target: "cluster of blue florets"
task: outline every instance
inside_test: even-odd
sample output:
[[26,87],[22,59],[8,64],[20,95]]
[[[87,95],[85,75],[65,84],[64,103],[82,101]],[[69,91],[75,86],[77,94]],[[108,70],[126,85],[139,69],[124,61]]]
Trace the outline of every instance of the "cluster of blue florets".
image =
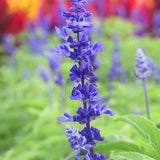
[[[95,141],[103,141],[104,139],[100,134],[100,130],[92,126],[90,126],[90,122],[98,117],[103,114],[109,114],[111,117],[115,114],[113,110],[108,108],[106,104],[98,104],[104,100],[104,97],[97,98],[98,92],[95,84],[91,83],[90,79],[94,80],[96,77],[94,73],[94,68],[90,62],[90,57],[95,55],[99,52],[103,50],[104,44],[100,44],[96,43],[92,44],[89,40],[86,30],[90,28],[92,24],[86,20],[92,15],[92,14],[83,7],[87,2],[86,0],[70,0],[74,7],[69,8],[70,11],[63,12],[63,16],[67,18],[66,22],[67,24],[67,28],[63,27],[62,31],[56,27],[55,29],[57,34],[65,41],[69,43],[69,45],[64,44],[51,49],[51,51],[57,54],[57,55],[61,55],[69,58],[75,61],[76,64],[71,68],[69,76],[71,81],[79,83],[78,85],[73,88],[70,98],[72,100],[78,100],[82,101],[83,106],[78,108],[77,115],[71,115],[65,112],[63,117],[56,118],[60,121],[65,122],[77,122],[81,124],[85,124],[85,127],[80,131],[78,131],[72,127],[67,125],[66,128],[66,133],[69,138],[70,146],[75,150],[77,150],[75,160],[80,159],[76,156],[84,156],[83,160],[105,160],[104,156],[94,152],[94,148],[98,142]],[[70,35],[68,31],[69,29],[73,32],[75,36]]]
[[136,56],[136,64],[135,64],[137,68],[136,76],[141,79],[145,79],[151,76],[152,72],[150,68],[150,63],[148,57],[144,54],[143,50],[139,48],[137,51]]

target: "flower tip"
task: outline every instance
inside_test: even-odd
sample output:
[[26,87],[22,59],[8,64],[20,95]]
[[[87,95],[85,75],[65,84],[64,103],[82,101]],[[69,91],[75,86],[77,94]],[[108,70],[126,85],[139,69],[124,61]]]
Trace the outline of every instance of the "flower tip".
[[139,48],[137,50],[137,54],[144,55],[144,53],[143,49]]
[[105,114],[109,114],[111,116],[115,115],[115,112],[111,109],[109,109],[105,111]]
[[65,117],[58,117],[57,120],[62,122],[66,122],[66,121]]

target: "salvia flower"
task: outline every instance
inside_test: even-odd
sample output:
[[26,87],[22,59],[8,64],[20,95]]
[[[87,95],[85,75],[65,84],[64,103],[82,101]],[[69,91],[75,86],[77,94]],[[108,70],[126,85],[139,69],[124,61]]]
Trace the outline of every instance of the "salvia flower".
[[[76,156],[73,160],[79,160],[78,156],[83,156],[83,160],[105,160],[104,156],[94,152],[94,148],[97,144],[97,141],[103,141],[104,139],[100,134],[100,130],[90,125],[91,121],[95,119],[103,114],[106,114],[112,116],[115,114],[113,110],[109,108],[104,104],[98,104],[104,100],[104,97],[98,97],[98,92],[95,84],[90,82],[90,78],[93,78],[93,82],[95,79],[94,68],[90,61],[90,57],[94,55],[103,50],[105,44],[101,43],[91,43],[87,35],[88,29],[92,26],[91,21],[87,21],[91,15],[91,12],[88,12],[83,6],[88,2],[85,0],[69,0],[74,5],[69,9],[70,11],[63,12],[63,16],[66,17],[67,28],[63,27],[62,30],[55,28],[56,32],[63,40],[69,44],[65,44],[57,46],[51,49],[51,52],[55,53],[55,54],[70,58],[72,60],[76,63],[70,70],[69,76],[71,81],[79,83],[77,86],[73,87],[70,98],[72,100],[78,100],[82,102],[82,107],[79,107],[76,115],[71,115],[67,113],[64,113],[64,116],[57,118],[59,121],[66,122],[77,122],[80,124],[85,125],[83,129],[79,131],[70,126],[66,126],[66,133],[69,138],[68,139],[72,148],[76,150]],[[70,35],[68,30],[70,29],[75,36]]]
[[144,53],[142,49],[138,49],[136,55],[136,62],[135,64],[137,68],[136,76],[139,78],[144,79],[150,77],[152,73],[150,69],[150,65],[148,59]]
[[63,122],[73,122],[75,121],[81,124],[83,124],[87,123],[87,121],[95,120],[95,119],[103,114],[110,114],[108,115],[113,116],[115,114],[113,110],[111,109],[107,109],[107,105],[105,104],[101,104],[103,105],[98,104],[95,106],[94,106],[90,104],[90,105],[87,109],[87,110],[83,108],[79,107],[76,113],[79,115],[72,116],[67,113],[64,113],[64,117],[62,117],[56,118],[59,120]]
[[48,43],[48,39],[50,28],[50,18],[48,17],[44,17],[40,11],[39,16],[39,18],[37,24],[29,24],[28,27],[28,34],[29,32],[28,36],[29,44],[31,52],[34,55],[39,54],[43,54],[44,51],[46,46]]
[[10,34],[4,34],[2,38],[2,43],[4,50],[5,53],[8,54],[9,58],[8,64],[13,70],[15,68],[16,62],[15,56],[16,50],[15,44],[14,43],[14,39],[12,35]]
[[121,68],[120,52],[119,42],[119,38],[117,34],[115,32],[112,37],[113,43],[114,47],[113,45],[112,58],[112,62],[110,68],[110,70],[108,74],[109,82],[108,98],[108,100],[110,100],[112,92],[113,87],[112,83],[113,85],[113,81],[119,78],[121,78],[121,80],[125,82],[126,80],[127,79],[122,79],[127,73],[127,71],[126,70]]
[[62,75],[61,66],[61,62],[60,57],[59,57],[55,55],[53,55],[49,52],[45,52],[44,55],[47,59],[48,60],[48,64],[51,71],[56,74],[56,79],[55,77],[54,81],[57,85],[61,85],[60,86],[64,84],[64,79]]
[[137,77],[143,80],[143,85],[145,97],[146,105],[147,116],[149,120],[150,119],[150,115],[149,102],[148,98],[147,85],[147,78],[151,76],[152,72],[150,69],[150,64],[148,59],[145,55],[142,49],[138,49],[136,55],[136,62],[135,64],[137,68],[136,72],[137,71],[136,73],[135,73]]
[[38,69],[39,69],[39,72],[41,77],[44,82],[48,82],[49,81],[51,77],[49,73],[45,68],[43,65],[40,65]]
[[126,70],[122,69],[121,68],[120,54],[119,43],[119,39],[117,34],[113,34],[113,42],[114,46],[112,54],[112,63],[110,68],[110,72],[109,72],[108,76],[110,80],[111,81],[112,81],[121,76],[127,75],[125,74],[127,73]]
[[91,148],[91,145],[87,145],[87,139],[75,129],[71,126],[67,125],[66,126],[66,135],[69,137],[68,140],[70,143],[71,147],[75,150],[77,150],[76,153],[77,156],[84,155],[86,155]]
[[53,106],[53,93],[52,88],[50,83],[51,77],[50,73],[47,71],[47,70],[43,65],[39,65],[38,70],[39,68],[39,73],[43,81],[44,81],[46,85],[47,91],[49,102],[50,107],[52,110]]
[[150,65],[153,77],[154,77],[154,80],[157,84],[160,80],[160,76],[159,73],[160,75],[160,70],[159,66],[155,63],[155,61],[150,58],[148,58]]
[[13,36],[9,34],[5,34],[3,37],[2,43],[4,48],[4,51],[10,56],[12,56],[15,52],[15,48],[14,43]]

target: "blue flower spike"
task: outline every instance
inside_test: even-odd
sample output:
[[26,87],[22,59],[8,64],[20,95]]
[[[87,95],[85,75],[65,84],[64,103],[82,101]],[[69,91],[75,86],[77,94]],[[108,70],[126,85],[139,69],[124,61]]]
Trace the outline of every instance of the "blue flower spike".
[[136,76],[141,79],[143,80],[143,85],[145,97],[146,105],[146,110],[148,119],[150,119],[150,115],[149,102],[147,88],[147,78],[151,76],[152,72],[150,68],[150,63],[148,57],[144,54],[143,50],[139,48],[137,51],[136,56],[136,61],[135,65],[137,68]]
[[[94,147],[98,144],[97,141],[102,141],[105,139],[100,135],[100,130],[92,126],[91,125],[91,121],[96,119],[103,114],[107,115],[112,116],[116,113],[110,108],[108,108],[106,104],[98,104],[106,98],[104,97],[98,97],[97,87],[95,83],[97,79],[94,73],[95,67],[92,66],[90,58],[95,55],[99,52],[103,51],[104,45],[103,43],[91,43],[87,35],[87,30],[93,25],[88,19],[92,14],[83,7],[88,2],[85,0],[70,0],[73,6],[73,7],[69,8],[69,11],[65,11],[62,15],[66,18],[67,25],[60,30],[59,28],[55,28],[56,32],[67,44],[60,45],[53,48],[51,50],[52,53],[69,58],[75,62],[74,66],[70,70],[69,76],[71,81],[79,84],[74,86],[71,93],[70,100],[78,100],[82,102],[82,106],[77,109],[76,115],[71,115],[67,113],[64,113],[64,116],[57,118],[60,122],[77,122],[82,125],[84,125],[83,130],[79,131],[68,125],[66,127],[66,134],[71,147],[76,151],[76,155],[74,160],[79,160],[79,156],[83,156],[82,160],[103,160],[107,159],[104,156],[94,152]],[[68,34],[72,32],[75,36]],[[68,31],[71,30],[71,32]]]

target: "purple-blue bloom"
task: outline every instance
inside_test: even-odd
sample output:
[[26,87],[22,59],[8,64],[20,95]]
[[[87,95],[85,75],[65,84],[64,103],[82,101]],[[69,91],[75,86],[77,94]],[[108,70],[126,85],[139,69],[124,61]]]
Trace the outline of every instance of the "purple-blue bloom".
[[[104,138],[100,136],[100,130],[92,126],[90,126],[90,122],[98,117],[103,114],[106,114],[112,116],[116,113],[111,109],[108,109],[105,104],[98,104],[103,101],[105,97],[98,97],[98,92],[95,84],[94,83],[97,78],[94,73],[95,68],[91,65],[90,57],[95,56],[99,52],[103,51],[104,45],[103,43],[91,43],[87,35],[87,30],[91,27],[92,23],[88,20],[92,13],[87,11],[83,6],[88,2],[85,0],[69,0],[74,5],[67,12],[63,12],[63,16],[67,18],[66,23],[67,23],[66,28],[64,26],[61,30],[56,27],[55,29],[57,34],[69,45],[65,44],[53,47],[51,50],[54,54],[59,55],[70,58],[72,60],[76,63],[70,70],[69,76],[71,81],[79,83],[77,86],[73,87],[70,98],[72,100],[80,100],[82,103],[82,107],[79,107],[77,111],[77,115],[73,115],[73,116],[68,113],[64,113],[64,117],[56,118],[60,121],[65,122],[77,122],[81,124],[85,124],[85,127],[81,131],[77,131],[77,130],[70,126],[66,126],[66,133],[69,138],[68,139],[72,148],[76,150],[76,156],[73,160],[79,160],[78,156],[84,155],[83,160],[105,160],[104,156],[94,152],[94,148],[98,142],[95,141],[103,141]],[[50,66],[52,66],[52,70],[55,70],[51,60],[50,61]],[[71,36],[69,30],[71,30],[76,36]]]
[[120,68],[121,66],[120,56],[119,45],[119,39],[117,34],[113,34],[113,40],[114,48],[112,54],[112,63],[110,68],[110,72],[109,72],[108,76],[110,80],[111,81],[112,81],[121,76],[127,75],[125,74],[127,73],[126,70]]
[[153,77],[154,77],[154,81],[157,83],[160,82],[160,74],[159,76],[160,72],[160,68],[155,62],[155,61],[150,58],[148,58],[151,69]]
[[48,82],[49,81],[51,77],[49,73],[45,68],[44,66],[40,65],[39,67],[39,71],[40,75],[44,82]]
[[13,36],[9,34],[5,34],[3,37],[2,42],[4,49],[5,52],[10,56],[12,56],[15,52],[15,48],[14,43]]
[[48,17],[44,17],[41,12],[40,10],[39,14],[39,18],[37,24],[32,24],[31,22],[28,26],[28,34],[29,32],[28,36],[29,44],[31,52],[34,55],[39,54],[43,54],[44,51],[46,46],[48,43],[48,38],[50,30],[50,18]]
[[148,98],[147,85],[147,78],[151,76],[152,72],[150,68],[150,64],[149,60],[145,55],[142,49],[139,48],[137,51],[136,56],[136,62],[135,64],[137,68],[136,73],[135,73],[137,77],[143,80],[143,85],[145,97],[146,105],[147,116],[149,120],[150,119],[150,115],[149,102]]
[[[109,73],[108,72],[109,84],[108,97],[108,101],[111,97],[112,91],[113,86],[112,85],[113,81],[119,78],[123,78],[127,73],[127,71],[123,69],[121,69],[120,53],[119,44],[119,38],[117,34],[115,32],[112,37],[113,41],[113,46],[114,44],[113,48],[114,46],[112,53],[112,62]],[[121,79],[124,80],[126,79]]]
[[69,137],[68,140],[70,142],[70,146],[75,150],[77,150],[76,152],[76,156],[86,155],[88,152],[92,147],[89,143],[89,146],[87,143],[87,139],[79,132],[71,126],[67,125],[66,126],[66,135]]
[[67,113],[64,113],[64,117],[59,117],[58,120],[64,122],[70,122],[75,121],[81,123],[79,124],[84,124],[93,120],[95,120],[95,119],[103,114],[110,114],[108,115],[112,116],[116,113],[111,109],[110,108],[108,109],[106,104],[101,104],[103,105],[98,104],[95,106],[94,107],[91,103],[90,106],[86,109],[79,107],[76,113],[79,115],[72,116]]
[[82,66],[82,65],[78,67],[79,66],[75,65],[71,68],[70,72],[72,73],[69,74],[71,81],[73,81],[80,82],[83,75],[85,78],[86,79],[89,77],[93,77],[94,75],[93,70],[92,72],[92,67],[88,65],[84,66]]
[[59,57],[55,55],[53,55],[49,52],[45,52],[44,55],[47,59],[48,60],[48,64],[51,71],[56,74],[56,78],[55,78],[54,82],[59,85],[63,85],[64,83],[65,82],[61,72],[61,62],[60,57]]
[[85,102],[91,102],[89,103],[95,102],[102,101],[106,98],[104,97],[97,98],[96,96],[98,95],[98,92],[93,84],[90,84],[86,82],[87,83],[83,86],[80,84],[76,87],[73,88],[72,93],[70,97],[71,100],[81,100]]
[[136,56],[136,62],[135,64],[137,68],[136,76],[139,78],[144,79],[150,77],[152,73],[150,69],[150,65],[148,59],[145,55],[142,49],[139,48],[137,51]]

